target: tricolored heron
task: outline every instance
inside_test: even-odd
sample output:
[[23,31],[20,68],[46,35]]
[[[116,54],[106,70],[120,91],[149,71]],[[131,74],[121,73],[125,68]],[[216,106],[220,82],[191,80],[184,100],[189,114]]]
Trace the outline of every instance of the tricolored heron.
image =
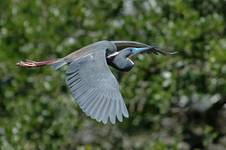
[[121,95],[118,83],[108,66],[109,65],[121,71],[128,71],[133,68],[134,64],[129,57],[136,54],[147,51],[152,52],[155,54],[174,54],[167,52],[161,51],[158,47],[145,44],[133,41],[100,41],[84,47],[62,58],[55,60],[42,61],[38,62],[34,61],[22,61],[17,63],[18,66],[25,67],[30,67],[32,68],[50,65],[57,70],[65,65],[69,66],[66,73],[67,77],[66,82],[71,91],[73,96],[78,103],[81,108],[87,115],[96,120],[105,124],[110,120],[111,123],[115,124],[117,118],[121,123],[124,117],[129,117],[128,111]]

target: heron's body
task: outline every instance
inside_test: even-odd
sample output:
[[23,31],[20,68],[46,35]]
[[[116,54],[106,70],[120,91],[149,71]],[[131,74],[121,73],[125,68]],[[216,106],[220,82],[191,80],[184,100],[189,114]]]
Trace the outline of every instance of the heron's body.
[[84,57],[84,56],[96,51],[104,51],[108,50],[111,53],[113,53],[117,51],[117,49],[113,43],[109,41],[101,41],[94,43],[86,46],[64,57],[64,58],[66,62],[70,62],[74,60],[79,58]]
[[19,62],[17,65],[24,67],[38,67],[48,65],[52,65],[56,69],[58,69],[65,65],[68,65],[67,76],[66,82],[73,96],[78,103],[81,108],[88,116],[104,123],[107,123],[109,119],[111,123],[116,123],[116,117],[119,121],[123,121],[123,117],[129,117],[128,112],[120,92],[119,86],[117,81],[108,66],[109,65],[121,71],[127,71],[131,70],[134,64],[128,57],[135,54],[145,51],[151,51],[155,53],[160,53],[164,54],[163,52],[157,49],[157,47],[150,46],[142,43],[130,41],[100,41],[84,47],[60,59],[52,61],[34,62],[35,61]]

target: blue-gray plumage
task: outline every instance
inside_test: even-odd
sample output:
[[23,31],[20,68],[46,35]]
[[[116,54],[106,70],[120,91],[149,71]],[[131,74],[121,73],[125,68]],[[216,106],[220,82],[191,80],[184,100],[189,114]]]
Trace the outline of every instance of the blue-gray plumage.
[[117,81],[108,66],[109,65],[121,71],[127,71],[131,70],[134,64],[129,57],[142,52],[148,51],[152,52],[156,54],[172,54],[166,52],[160,51],[158,47],[152,46],[137,42],[131,41],[101,41],[89,45],[78,50],[60,59],[56,60],[52,60],[39,62],[31,61],[22,61],[16,64],[19,66],[26,67],[38,67],[48,65],[52,65],[54,69],[59,69],[65,65],[69,66],[66,73],[67,78],[66,82],[72,94],[76,101],[84,112],[89,116],[99,122],[107,123],[109,121],[114,124],[118,119],[121,123],[124,117],[128,118],[129,116],[126,106],[121,95],[119,86]]

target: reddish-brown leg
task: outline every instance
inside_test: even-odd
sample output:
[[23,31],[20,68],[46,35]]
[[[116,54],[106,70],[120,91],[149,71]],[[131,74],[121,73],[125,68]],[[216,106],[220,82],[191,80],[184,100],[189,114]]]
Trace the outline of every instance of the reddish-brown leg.
[[28,60],[24,61],[21,61],[15,64],[18,66],[22,67],[33,68],[40,67],[53,64],[55,61],[55,60],[40,61],[37,61]]

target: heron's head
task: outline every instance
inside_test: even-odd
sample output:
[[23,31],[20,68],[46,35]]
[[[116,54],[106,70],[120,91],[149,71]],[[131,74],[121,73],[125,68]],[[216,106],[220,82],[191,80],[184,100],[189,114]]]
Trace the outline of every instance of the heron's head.
[[118,52],[116,52],[112,54],[107,56],[107,60],[108,64],[121,71],[129,71],[133,68],[134,64],[132,60],[128,58],[131,56],[135,56],[133,55],[144,52],[149,50],[153,47],[149,46],[149,47],[141,48],[136,48],[132,47],[126,48]]
[[133,61],[130,59],[128,58],[137,54],[145,52],[149,52],[153,53],[157,55],[160,54],[165,55],[169,55],[177,53],[178,52],[169,52],[160,50],[160,48],[156,46],[153,46],[145,44],[139,42],[131,41],[111,41],[111,42],[114,46],[116,51],[107,51],[106,55],[107,61],[108,64],[121,71],[128,71],[132,69],[134,65]]

